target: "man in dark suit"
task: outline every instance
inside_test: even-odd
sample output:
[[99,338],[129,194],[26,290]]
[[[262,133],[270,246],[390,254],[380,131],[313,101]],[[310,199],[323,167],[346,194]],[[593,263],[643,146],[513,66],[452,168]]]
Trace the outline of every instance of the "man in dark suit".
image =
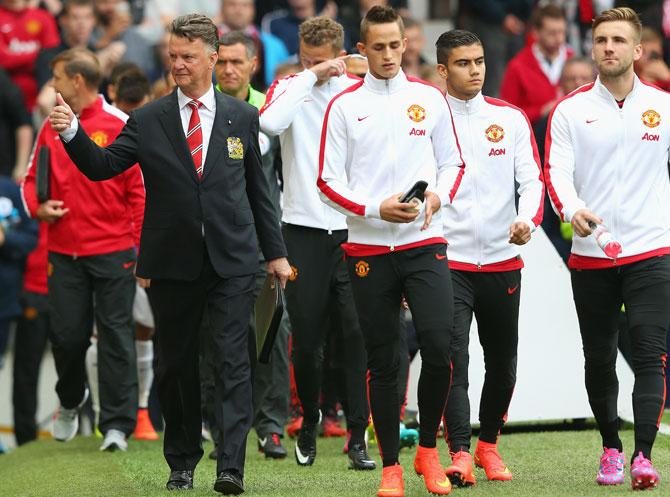
[[119,137],[105,149],[97,146],[86,134],[61,96],[50,118],[52,127],[61,134],[66,150],[79,169],[93,181],[113,177],[139,161],[146,187],[146,208],[136,275],[146,288],[156,317],[158,366],[157,371],[158,392],[165,419],[164,454],[171,471],[167,489],[193,488],[193,470],[203,454],[200,438],[201,423],[197,333],[205,305],[209,314],[216,356],[220,358],[216,368],[216,420],[221,433],[214,489],[225,494],[242,493],[246,438],[252,422],[251,388],[247,336],[253,302],[254,274],[258,266],[257,236],[266,260],[268,273],[278,276],[283,286],[291,272],[261,163],[258,139],[259,124],[256,109],[245,103],[214,91],[210,77],[218,55],[217,29],[210,19],[196,13],[177,18],[171,25],[169,47],[171,71],[178,87],[173,93],[133,112]]

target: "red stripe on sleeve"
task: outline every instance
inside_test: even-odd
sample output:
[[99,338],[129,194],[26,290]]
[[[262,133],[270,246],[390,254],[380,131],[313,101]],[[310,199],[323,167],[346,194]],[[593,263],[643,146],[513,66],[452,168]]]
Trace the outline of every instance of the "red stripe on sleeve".
[[323,164],[324,166],[325,147],[329,114],[333,104],[337,99],[343,95],[354,91],[360,88],[363,84],[363,79],[357,83],[341,92],[330,101],[325,114],[322,128],[319,155],[319,170],[318,174],[317,185],[322,192],[332,201],[357,215],[365,216],[365,206],[356,203],[342,196],[333,190],[322,178]]
[[550,114],[548,119],[545,143],[545,159],[544,174],[546,186],[551,199],[558,211],[561,221],[565,221],[563,213],[563,205],[559,198],[557,193],[551,181],[550,162],[549,160],[552,143],[551,132],[551,125],[554,113],[558,105],[565,100],[579,93],[592,89],[595,83],[591,83],[581,87],[564,97],[555,105]]
[[259,115],[262,115],[268,107],[270,107],[285,91],[281,93],[273,100],[275,90],[277,86],[280,81],[284,81],[297,76],[297,74],[291,74],[281,79],[275,80],[267,91],[265,104],[263,105],[259,111]]
[[542,184],[542,191],[538,208],[535,215],[532,219],[532,222],[537,226],[541,225],[543,215],[545,188],[545,182],[536,141],[530,120],[524,111],[518,107],[503,100],[484,96],[485,101],[486,101],[492,105],[510,107],[520,112],[524,118],[529,129],[531,145],[533,152],[533,156],[539,171],[539,178]]

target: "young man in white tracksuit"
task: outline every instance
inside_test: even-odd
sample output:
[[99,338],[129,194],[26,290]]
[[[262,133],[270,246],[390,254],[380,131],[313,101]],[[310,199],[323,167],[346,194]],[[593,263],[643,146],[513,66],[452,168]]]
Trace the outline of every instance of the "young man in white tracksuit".
[[[516,380],[519,305],[522,262],[517,246],[529,242],[532,233],[542,220],[544,191],[543,175],[533,133],[525,113],[511,104],[481,95],[485,77],[484,49],[478,37],[469,31],[453,30],[441,35],[436,44],[439,73],[447,82],[447,95],[467,169],[455,201],[444,209],[444,225],[449,244],[448,254],[454,290],[454,332],[452,340],[452,383],[445,415],[447,438],[453,463],[445,470],[452,482],[460,486],[474,485],[475,479],[470,451],[471,430],[468,391],[469,336],[473,313],[477,321],[479,340],[483,348],[486,371],[479,412],[481,428],[475,454],[475,463],[484,468],[488,480],[510,480],[513,476],[497,452],[497,437],[504,423]],[[519,185],[519,206],[515,205],[515,182]]]
[[346,217],[320,202],[316,185],[321,127],[328,102],[336,95],[359,80],[345,73],[342,26],[327,17],[317,17],[304,22],[300,28],[300,60],[305,70],[274,82],[268,91],[265,105],[260,110],[260,129],[272,136],[279,136],[282,156],[284,188],[282,221],[292,274],[285,290],[292,331],[293,360],[297,390],[302,405],[304,419],[295,450],[298,465],[312,465],[316,456],[317,426],[320,418],[319,401],[322,382],[323,350],[331,323],[340,323],[347,353],[343,356],[346,390],[345,409],[349,434],[348,453],[351,468],[363,470],[375,469],[375,462],[368,456],[364,438],[368,420],[368,412],[365,381],[366,371],[365,347],[359,324],[341,244],[347,241]]
[[[546,141],[545,179],[553,206],[563,220],[572,224],[575,233],[569,265],[584,351],[586,384],[589,401],[601,433],[604,450],[596,482],[611,485],[623,483],[625,461],[622,444],[618,435],[616,358],[618,334],[617,317],[623,302],[629,324],[632,349],[632,365],[635,376],[633,403],[635,427],[635,446],[631,462],[632,489],[652,488],[658,484],[659,476],[651,461],[651,453],[664,405],[664,364],[666,360],[666,332],[670,323],[670,183],[668,177],[668,150],[670,146],[670,95],[639,80],[633,72],[633,62],[641,56],[640,36],[641,26],[638,16],[629,7],[606,10],[593,21],[593,55],[600,76],[594,83],[580,87],[558,103],[550,116]],[[610,259],[598,246],[592,223],[605,225],[622,246],[622,252]]]
[[[455,194],[464,171],[448,105],[440,90],[421,81],[408,78],[399,67],[406,44],[402,20],[392,8],[377,6],[370,9],[362,23],[359,51],[368,58],[369,71],[363,80],[331,100],[324,120],[319,161],[318,187],[325,202],[347,215],[349,238],[345,246],[355,302],[367,348],[371,409],[384,467],[378,495],[382,497],[402,497],[404,493],[402,469],[398,463],[399,423],[398,385],[399,341],[398,310],[403,294],[409,304],[421,345],[422,369],[418,387],[418,400],[421,422],[419,445],[414,465],[430,492],[445,495],[452,488],[440,464],[436,444],[436,434],[449,391],[450,358],[453,300],[440,208],[449,203]],[[400,202],[401,192],[407,192],[419,179],[427,182],[424,207],[416,209],[414,203]]]

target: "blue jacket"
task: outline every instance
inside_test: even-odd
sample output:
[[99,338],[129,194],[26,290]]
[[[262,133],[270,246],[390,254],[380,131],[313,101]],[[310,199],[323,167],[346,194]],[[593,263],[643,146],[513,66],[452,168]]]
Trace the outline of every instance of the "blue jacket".
[[5,319],[17,316],[21,313],[19,298],[22,288],[22,280],[26,257],[37,246],[38,227],[37,222],[29,218],[23,206],[18,185],[8,177],[0,176],[0,226],[4,233],[4,242],[0,247],[0,319]]

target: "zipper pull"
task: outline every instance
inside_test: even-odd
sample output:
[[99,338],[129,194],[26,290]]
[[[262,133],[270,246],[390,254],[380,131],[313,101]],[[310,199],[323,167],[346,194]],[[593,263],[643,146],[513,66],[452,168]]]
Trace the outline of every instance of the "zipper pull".
[[393,252],[395,249],[394,245],[391,245],[390,247],[390,251]]

